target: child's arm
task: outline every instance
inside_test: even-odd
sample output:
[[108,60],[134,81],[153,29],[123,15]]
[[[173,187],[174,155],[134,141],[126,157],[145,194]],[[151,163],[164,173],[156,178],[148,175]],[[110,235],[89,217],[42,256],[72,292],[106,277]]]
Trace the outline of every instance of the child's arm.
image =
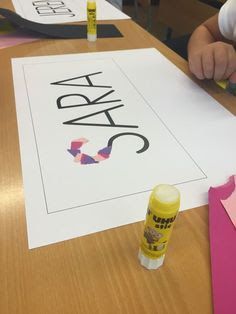
[[197,78],[202,79],[211,79],[220,80],[229,78],[236,70],[236,54],[233,45],[221,35],[218,24],[218,14],[209,19],[198,27],[196,29],[193,33],[190,39],[188,46],[188,51],[189,67],[191,72],[196,75]]

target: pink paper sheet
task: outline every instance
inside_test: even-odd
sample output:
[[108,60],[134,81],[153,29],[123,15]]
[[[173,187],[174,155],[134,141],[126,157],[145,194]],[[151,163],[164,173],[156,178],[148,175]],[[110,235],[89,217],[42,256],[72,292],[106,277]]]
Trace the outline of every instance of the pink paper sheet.
[[9,47],[17,45],[24,43],[32,42],[37,40],[40,39],[32,36],[22,35],[16,31],[6,34],[0,34],[0,49]]
[[19,29],[15,29],[8,20],[4,19],[0,19],[0,49],[9,47],[17,45],[24,43],[32,42],[37,40],[41,38],[37,37],[36,37],[32,35],[22,33]]
[[211,261],[212,283],[214,310],[215,314],[236,314],[236,230],[230,218],[222,204],[221,200],[227,199],[235,189],[235,177],[231,176],[228,182],[224,185],[214,188],[211,187],[209,191],[209,227],[210,239]]

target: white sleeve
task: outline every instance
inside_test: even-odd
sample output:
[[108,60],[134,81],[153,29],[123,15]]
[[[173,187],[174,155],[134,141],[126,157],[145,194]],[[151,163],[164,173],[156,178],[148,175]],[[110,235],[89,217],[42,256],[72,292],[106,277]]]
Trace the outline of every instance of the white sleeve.
[[236,0],[228,0],[221,8],[219,12],[218,22],[219,24],[219,28],[222,35],[226,38],[231,40],[236,41]]

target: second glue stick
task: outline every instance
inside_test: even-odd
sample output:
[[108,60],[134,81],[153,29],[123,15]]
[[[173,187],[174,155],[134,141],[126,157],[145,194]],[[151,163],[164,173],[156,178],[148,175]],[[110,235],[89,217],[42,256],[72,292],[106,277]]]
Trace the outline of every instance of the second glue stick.
[[97,30],[96,13],[96,0],[87,0],[87,37],[88,41],[96,41],[97,37]]
[[141,264],[148,269],[155,269],[159,267],[163,264],[166,250],[168,243],[173,227],[174,222],[176,218],[180,205],[180,193],[173,185],[162,184],[155,187],[152,192],[150,196],[146,217],[143,235],[139,252],[139,259]]

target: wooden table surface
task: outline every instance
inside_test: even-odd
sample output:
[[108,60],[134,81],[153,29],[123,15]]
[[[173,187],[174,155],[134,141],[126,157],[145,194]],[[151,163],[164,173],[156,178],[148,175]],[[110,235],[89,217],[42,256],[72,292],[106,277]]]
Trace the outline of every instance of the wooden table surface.
[[[164,267],[154,271],[149,271],[140,266],[137,256],[139,245],[143,230],[143,222],[133,224],[39,248],[28,250],[24,201],[18,137],[11,66],[11,58],[20,57],[129,49],[155,47],[186,73],[190,76],[186,62],[141,28],[131,20],[123,20],[114,22],[123,34],[124,38],[108,39],[98,39],[96,43],[90,43],[86,40],[44,40],[0,50],[0,143],[1,147],[0,164],[0,314],[101,314],[134,313],[175,314],[212,314],[212,303],[208,225],[208,207],[206,206],[182,212],[178,216],[166,256]],[[204,82],[200,85],[235,114],[236,112],[236,102],[234,97],[227,94],[211,82]],[[5,0],[2,6],[10,7]]]

